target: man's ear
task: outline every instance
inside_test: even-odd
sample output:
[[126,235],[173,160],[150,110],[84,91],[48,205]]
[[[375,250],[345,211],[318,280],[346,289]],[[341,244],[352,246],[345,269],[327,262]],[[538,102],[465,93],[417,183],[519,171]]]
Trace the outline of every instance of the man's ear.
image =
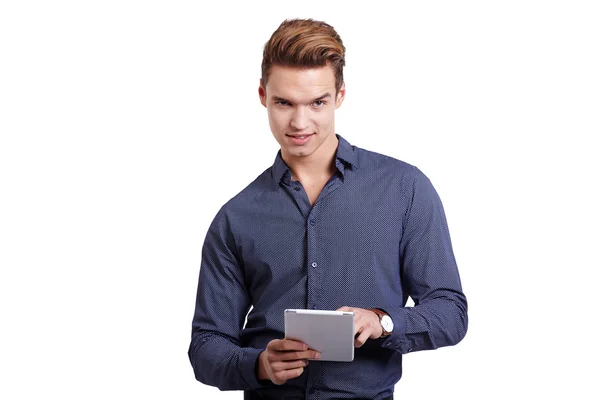
[[336,100],[336,104],[335,108],[337,109],[343,102],[345,97],[346,91],[345,87],[345,83],[342,83],[342,84],[339,91],[338,92]]
[[262,80],[261,78],[259,81],[259,85],[258,92],[261,104],[265,107],[267,107],[266,102],[266,90],[263,85]]

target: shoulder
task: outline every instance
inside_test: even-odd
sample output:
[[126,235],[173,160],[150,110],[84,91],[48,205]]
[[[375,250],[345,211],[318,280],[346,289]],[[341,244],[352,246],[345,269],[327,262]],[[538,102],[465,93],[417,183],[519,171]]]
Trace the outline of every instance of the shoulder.
[[359,169],[367,173],[373,173],[379,175],[384,179],[399,179],[407,183],[420,179],[426,178],[425,174],[417,167],[407,162],[388,155],[369,150],[355,146],[353,146],[358,158],[359,164]]
[[277,187],[274,183],[272,176],[272,167],[270,167],[265,170],[244,188],[230,199],[222,206],[217,215],[219,217],[229,217],[246,213],[246,212],[255,208],[264,201],[264,198],[269,196],[273,192],[277,191]]

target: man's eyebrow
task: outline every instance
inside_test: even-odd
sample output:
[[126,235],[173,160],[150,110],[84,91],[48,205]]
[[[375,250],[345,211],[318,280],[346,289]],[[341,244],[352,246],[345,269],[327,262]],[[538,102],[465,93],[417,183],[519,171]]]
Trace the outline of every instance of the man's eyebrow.
[[[332,97],[330,93],[325,93],[319,97],[312,100],[310,103],[317,101],[324,100],[324,99]],[[292,103],[291,101],[281,97],[277,96],[273,96],[272,99],[275,101],[281,101],[285,102]]]

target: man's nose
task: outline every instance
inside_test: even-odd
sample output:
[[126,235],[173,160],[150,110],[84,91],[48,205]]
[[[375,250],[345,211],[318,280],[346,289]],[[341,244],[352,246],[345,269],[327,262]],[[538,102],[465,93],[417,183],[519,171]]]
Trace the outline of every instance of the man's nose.
[[296,130],[301,131],[308,127],[308,119],[306,113],[306,112],[303,107],[297,107],[292,117],[291,122],[291,126]]

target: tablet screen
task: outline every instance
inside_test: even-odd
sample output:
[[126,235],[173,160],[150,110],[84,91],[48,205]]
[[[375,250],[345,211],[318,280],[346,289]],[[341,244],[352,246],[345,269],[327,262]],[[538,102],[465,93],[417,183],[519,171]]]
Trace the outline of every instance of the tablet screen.
[[350,312],[321,310],[286,309],[284,314],[285,326],[285,335],[286,339],[296,340],[307,344],[309,348],[321,352],[321,358],[314,361],[352,361],[354,357],[354,313]]

